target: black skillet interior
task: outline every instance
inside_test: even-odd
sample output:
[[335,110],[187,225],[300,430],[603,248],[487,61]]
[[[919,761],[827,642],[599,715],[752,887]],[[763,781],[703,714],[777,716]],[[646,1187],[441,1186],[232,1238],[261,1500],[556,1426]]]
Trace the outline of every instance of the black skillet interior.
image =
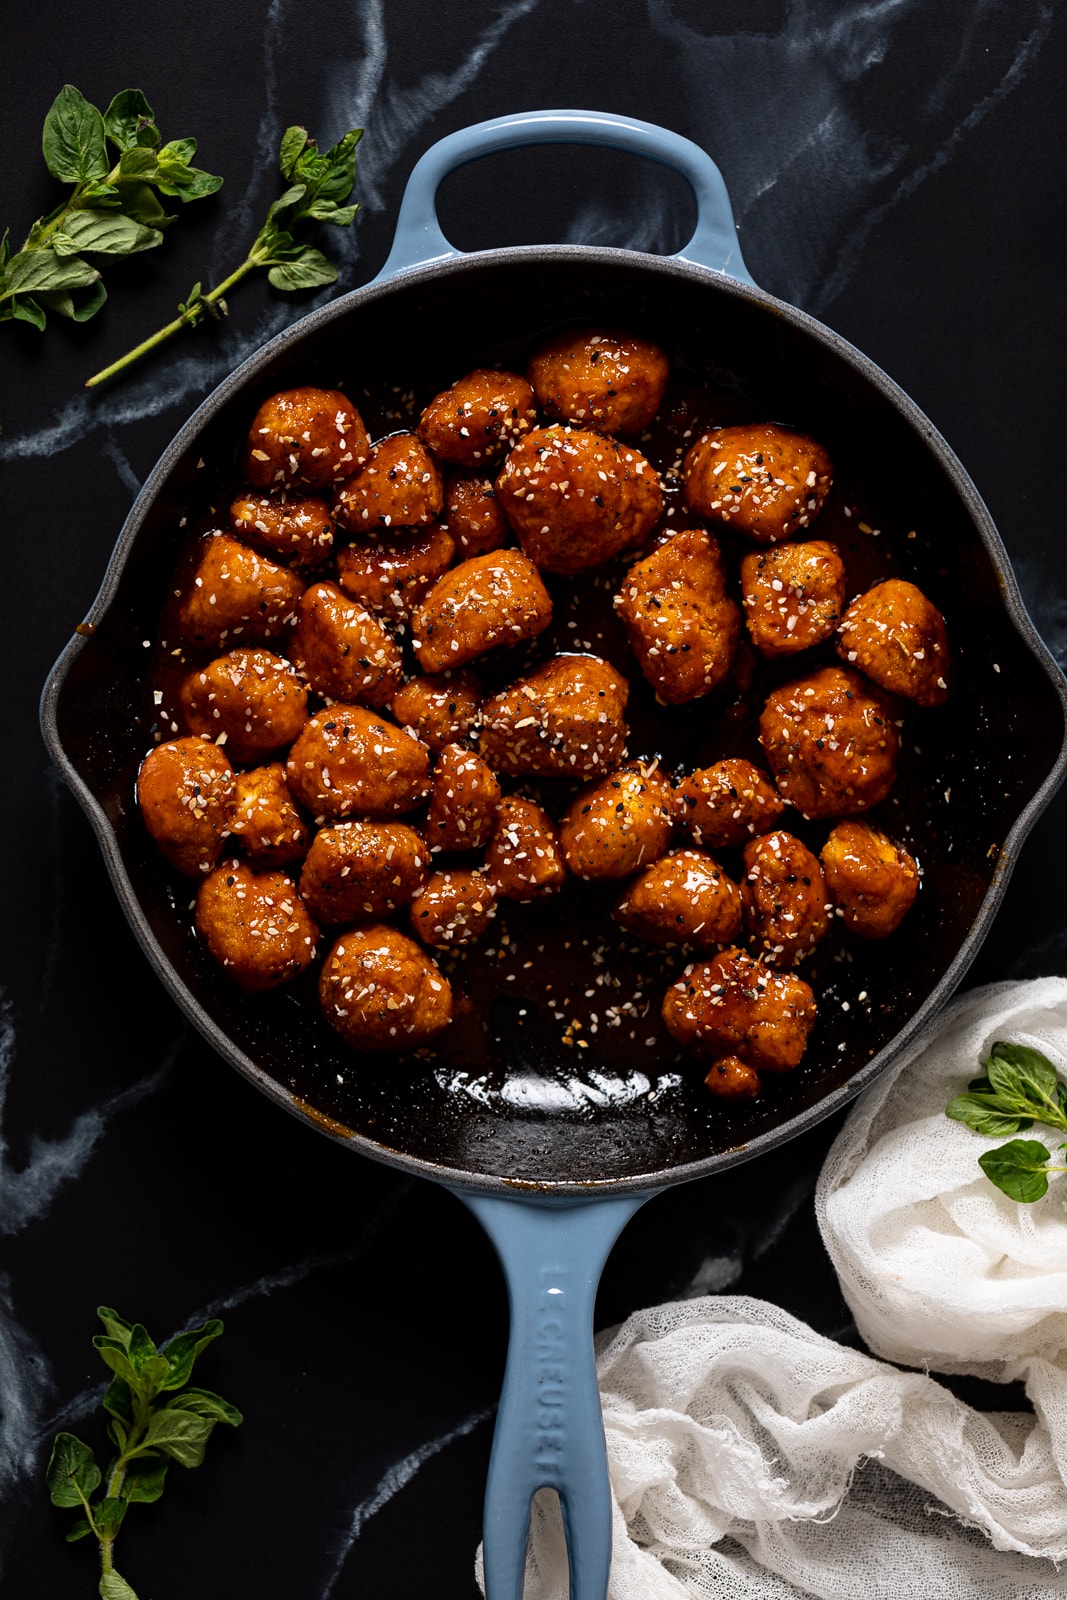
[[[330,306],[249,363],[178,440],[132,514],[126,560],[96,630],[65,657],[46,697],[45,727],[56,756],[97,827],[120,898],[165,983],[223,1055],[281,1103],[384,1160],[474,1184],[647,1186],[741,1159],[815,1121],[889,1063],[957,983],[991,918],[1021,837],[1065,765],[1063,687],[1001,574],[1007,562],[976,495],[928,426],[872,366],[801,315],[697,269],[614,251],[539,249],[467,258]],[[612,322],[653,335],[668,348],[676,369],[662,423],[645,449],[666,466],[704,423],[773,418],[808,431],[828,446],[838,471],[833,496],[811,536],[835,539],[845,552],[851,593],[890,573],[914,579],[945,611],[955,658],[955,693],[941,711],[906,710],[900,780],[875,819],[911,846],[923,868],[922,894],[899,935],[880,945],[830,939],[803,969],[819,1000],[819,1022],[801,1069],[769,1084],[755,1106],[733,1111],[708,1096],[696,1064],[682,1059],[659,1020],[659,1000],[682,957],[638,954],[610,929],[603,898],[578,885],[544,907],[508,907],[482,945],[446,963],[457,995],[457,1018],[435,1052],[399,1057],[355,1056],[317,1014],[313,972],[289,989],[250,1000],[234,990],[196,943],[189,884],[172,878],[142,831],[134,800],[135,770],[153,738],[154,641],[172,566],[188,530],[223,522],[238,445],[261,398],[295,382],[341,387],[355,399],[375,437],[404,427],[433,394],[477,363],[521,366],[537,337],[572,320]],[[753,724],[767,684],[820,663],[818,654],[775,673],[760,666],[742,703],[732,693],[666,712],[638,685],[631,706],[631,752],[699,766],[728,754],[756,754]],[[604,584],[586,581],[578,604],[559,589],[552,636],[493,670],[506,677],[555,649],[589,648],[626,662]],[[817,850],[827,830],[791,822]]]

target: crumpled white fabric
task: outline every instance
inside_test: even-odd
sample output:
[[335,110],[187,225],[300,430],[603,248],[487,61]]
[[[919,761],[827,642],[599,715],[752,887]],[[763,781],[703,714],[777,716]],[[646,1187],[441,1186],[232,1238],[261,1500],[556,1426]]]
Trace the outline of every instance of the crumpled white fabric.
[[[598,1365],[614,1503],[611,1600],[780,1600],[799,1595],[835,1600],[1037,1600],[1067,1593],[1067,1473],[1067,1174],[1036,1205],[1022,1206],[997,1192],[977,1167],[977,1155],[993,1143],[943,1116],[946,1102],[980,1071],[991,1043],[1002,1037],[1036,1045],[1067,1073],[1067,980],[1052,979],[976,990],[950,1008],[934,1038],[860,1099],[827,1157],[816,1194],[820,1226],[860,1332],[875,1353],[908,1367],[1024,1381],[1034,1413],[979,1413],[961,1402],[924,1370],[907,1371],[823,1337],[776,1307],[744,1297],[718,1296],[642,1310],[598,1343]],[[566,1600],[568,1565],[556,1497],[542,1493],[534,1500],[525,1600]]]

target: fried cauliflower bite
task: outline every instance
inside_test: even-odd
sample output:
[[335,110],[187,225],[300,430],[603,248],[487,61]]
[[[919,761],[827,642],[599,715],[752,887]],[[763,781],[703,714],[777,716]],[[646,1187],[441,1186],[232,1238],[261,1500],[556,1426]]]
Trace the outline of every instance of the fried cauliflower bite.
[[262,648],[237,648],[186,675],[179,696],[183,714],[190,731],[225,743],[233,760],[242,763],[258,761],[294,741],[306,719],[307,692],[289,661]]
[[608,434],[635,434],[650,423],[658,410],[670,371],[666,355],[656,344],[626,333],[593,328],[577,328],[556,336],[540,347],[529,362],[528,375],[539,405],[554,420],[570,422]]
[[550,624],[553,604],[534,564],[518,550],[499,550],[465,561],[441,577],[412,616],[413,645],[420,668],[431,674],[463,665],[499,645],[509,644],[537,636]]
[[891,578],[872,587],[850,604],[840,625],[836,647],[839,656],[862,671],[883,689],[907,698],[926,708],[942,705],[949,696],[949,648],[943,616],[915,584]]
[[163,856],[181,874],[194,878],[210,871],[220,854],[234,815],[236,793],[233,766],[220,748],[198,737],[183,737],[158,745],[147,754],[137,775],[136,794],[146,829]]
[[439,752],[448,744],[461,743],[479,723],[482,700],[482,687],[476,675],[467,668],[434,676],[419,676],[406,683],[393,698],[390,709],[395,722],[411,729],[432,751]]
[[[662,1012],[666,1027],[678,1044],[713,1063],[734,1058],[756,1071],[787,1072],[799,1065],[816,1018],[816,1005],[812,989],[793,973],[776,972],[738,948],[731,948],[706,961],[692,963],[666,992]],[[736,1071],[731,1068],[722,1082],[736,1081]],[[720,1087],[708,1075],[708,1087],[717,1093]]]
[[624,752],[628,731],[624,716],[629,691],[625,679],[609,663],[594,655],[559,655],[484,703],[479,738],[481,752],[495,772],[507,775],[593,777],[616,768]]
[[421,941],[432,946],[443,947],[470,943],[482,936],[496,912],[495,896],[492,885],[484,873],[478,870],[453,869],[433,873],[413,897],[409,913],[413,929]]
[[511,528],[496,497],[492,477],[472,476],[451,472],[446,475],[443,517],[459,551],[463,557],[474,557],[507,545],[512,539]]
[[573,875],[582,879],[623,878],[659,858],[669,845],[672,831],[673,793],[668,782],[655,766],[635,762],[624,766],[580,792],[567,809],[560,822],[560,841],[566,866]]
[[740,890],[712,857],[700,851],[685,848],[665,856],[639,873],[614,907],[613,917],[630,935],[660,945],[686,944],[703,951],[736,940],[742,926],[742,903]]
[[785,803],[769,779],[751,763],[741,758],[729,758],[692,773],[677,785],[677,819],[697,844],[719,848],[744,842],[747,838],[771,829],[785,809]]
[[686,503],[697,513],[726,523],[760,543],[771,544],[787,539],[809,525],[821,509],[832,485],[832,464],[826,451],[816,441],[771,424],[723,427],[704,434],[688,451],[682,466]]
[[916,898],[919,886],[918,866],[910,853],[864,820],[844,820],[832,829],[820,853],[826,884],[837,911],[850,931],[867,940],[884,938],[895,932]]
[[263,402],[256,413],[243,452],[241,466],[247,481],[256,488],[267,489],[300,485],[321,488],[351,476],[370,453],[370,441],[360,415],[345,395],[335,390],[301,387],[278,393]]
[[790,968],[809,955],[828,930],[831,907],[818,858],[799,840],[782,829],[747,843],[742,854],[746,873],[741,886],[745,924],[757,955],[766,965],[781,969]]
[[674,532],[646,557],[629,568],[614,602],[640,669],[663,703],[680,704],[709,693],[725,679],[735,658],[742,613],[725,592],[725,575],[717,539],[702,529]]
[[760,738],[781,795],[808,819],[855,814],[883,801],[894,783],[900,740],[892,709],[882,693],[856,673],[832,665],[771,692],[760,718]]
[[836,547],[825,540],[802,543],[790,543],[747,554],[741,561],[741,578],[746,622],[752,642],[766,658],[787,655],[816,646],[834,633],[842,614],[845,596],[845,568]]
[[455,553],[455,543],[448,531],[439,524],[427,528],[401,532],[392,538],[358,540],[338,551],[337,559],[338,580],[342,588],[369,610],[384,615],[387,620],[405,621],[449,566]]
[[497,805],[501,797],[500,785],[492,771],[481,757],[462,745],[450,744],[443,749],[435,766],[426,823],[427,838],[432,852],[479,850],[487,844],[494,828]]
[[307,568],[320,565],[332,552],[335,528],[331,512],[325,500],[317,497],[282,494],[240,494],[231,502],[230,521],[233,531],[249,542],[288,562],[293,568]]
[[300,896],[317,922],[324,926],[381,918],[407,905],[426,878],[428,853],[419,833],[405,824],[347,821],[318,829],[306,857],[300,879]]
[[333,510],[337,521],[352,533],[363,534],[379,529],[422,527],[434,522],[442,511],[443,485],[440,467],[416,435],[405,433],[386,437],[373,447],[361,469],[338,489]]
[[484,868],[497,896],[520,902],[539,899],[561,888],[566,878],[559,838],[551,818],[541,807],[531,800],[518,796],[506,796],[497,807],[496,824],[485,855]]
[[306,823],[294,802],[285,780],[285,767],[280,761],[238,774],[236,778],[236,803],[230,831],[234,839],[243,849],[253,867],[259,870],[274,869],[292,865],[302,860],[308,849],[310,834]]
[[496,493],[523,550],[543,571],[572,576],[608,561],[620,551],[643,543],[660,516],[664,502],[657,472],[639,451],[594,432],[555,425],[528,433],[510,452],[495,483]]
[[480,368],[469,373],[433,399],[423,412],[418,427],[418,436],[441,461],[474,468],[499,454],[536,421],[536,410],[533,391],[524,378],[512,372]]
[[241,989],[252,994],[271,989],[300,974],[313,960],[319,932],[299,897],[294,881],[281,871],[256,872],[237,858],[221,863],[199,886],[196,898],[195,921],[199,933],[212,957]]
[[298,619],[291,646],[293,658],[313,690],[322,697],[347,703],[365,703],[379,708],[389,703],[403,679],[402,654],[394,639],[363,606],[348,598],[333,582],[320,582],[307,589],[298,606]]
[[327,955],[319,981],[320,1005],[329,1023],[352,1048],[364,1051],[403,1051],[426,1045],[446,1028],[452,1017],[452,994],[446,977],[412,938],[387,925],[377,924],[343,932]]
[[296,607],[305,586],[296,574],[220,530],[208,534],[195,549],[188,576],[182,579],[177,593],[176,622],[182,640],[208,650],[239,644],[260,644],[283,637],[295,621]]
[[714,1062],[709,1069],[704,1081],[710,1092],[720,1099],[741,1101],[754,1099],[759,1093],[761,1085],[758,1073],[753,1068],[736,1056],[727,1056]]
[[292,747],[287,764],[287,782],[299,801],[317,817],[340,818],[359,811],[375,818],[408,813],[420,805],[429,793],[429,753],[417,738],[374,713],[359,706],[334,705],[311,716]]

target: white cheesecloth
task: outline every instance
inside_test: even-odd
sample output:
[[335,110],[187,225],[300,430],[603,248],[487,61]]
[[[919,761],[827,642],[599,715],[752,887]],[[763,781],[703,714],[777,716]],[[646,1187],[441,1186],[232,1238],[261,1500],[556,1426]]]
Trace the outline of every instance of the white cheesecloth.
[[[781,1600],[798,1595],[837,1600],[1030,1600],[1066,1594],[1067,1512],[1067,1175],[1053,1179],[1045,1199],[1027,1206],[1000,1194],[977,1166],[977,1155],[997,1144],[946,1118],[943,1108],[983,1069],[990,1045],[1002,1037],[1035,1046],[1067,1076],[1067,980],[1046,979],[973,990],[945,1012],[936,1035],[860,1098],[826,1159],[815,1197],[820,1228],[859,1330],[878,1360],[822,1336],[774,1306],[741,1296],[715,1296],[642,1310],[598,1341],[598,1368],[614,1502],[611,1600]],[[525,1600],[566,1600],[567,1562],[557,1501],[542,1491],[533,1505]],[[1024,1382],[1033,1413],[979,1413],[955,1398],[924,1369]],[[1046,1128],[1024,1134],[1062,1143]]]

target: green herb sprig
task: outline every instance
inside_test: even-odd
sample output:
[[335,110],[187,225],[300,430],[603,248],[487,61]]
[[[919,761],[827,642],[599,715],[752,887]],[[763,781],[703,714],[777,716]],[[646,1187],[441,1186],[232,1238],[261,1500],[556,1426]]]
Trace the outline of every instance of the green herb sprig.
[[280,144],[279,167],[287,188],[273,203],[244,261],[215,287],[204,292],[201,283],[195,283],[186,301],[179,303],[179,316],[120,359],[88,378],[86,387],[98,386],[186,327],[198,325],[207,315],[219,316],[227,311],[225,297],[240,280],[255,269],[266,268],[270,284],[278,290],[293,291],[336,282],[337,270],[319,249],[294,239],[294,230],[305,222],[321,222],[343,227],[351,225],[359,206],[347,203],[355,182],[357,145],[364,130],[351,128],[338,143],[323,153],[301,125],[287,128]]
[[158,246],[174,216],[164,210],[159,194],[188,202],[215,193],[223,180],[190,164],[198,146],[192,138],[163,143],[150,106],[140,90],[122,90],[102,113],[69,84],[62,89],[45,118],[42,139],[44,158],[52,176],[74,187],[67,200],[34,224],[20,250],[12,251],[7,230],[0,241],[0,320],[17,319],[44,330],[49,312],[80,322],[92,317],[104,303],[107,294],[99,271],[84,254],[122,256]]
[[218,1422],[239,1426],[242,1413],[215,1393],[188,1385],[196,1358],[224,1329],[217,1318],[177,1336],[159,1351],[141,1324],[128,1324],[112,1308],[100,1307],[97,1313],[105,1331],[92,1342],[113,1375],[102,1402],[109,1415],[107,1431],[115,1452],[103,1473],[90,1446],[68,1432],[57,1434],[45,1477],[54,1505],[80,1509],[85,1513],[66,1536],[69,1543],[93,1533],[99,1544],[101,1567],[99,1593],[103,1600],[138,1600],[134,1590],[115,1569],[113,1552],[116,1538],[131,1503],[159,1500],[171,1461],[189,1467],[201,1465],[209,1436]]
[[[946,1115],[989,1137],[1030,1129],[1034,1122],[1067,1132],[1067,1086],[1060,1080],[1053,1065],[1042,1053],[1022,1045],[999,1041],[993,1045],[986,1066],[986,1076],[970,1081],[967,1092],[954,1098],[946,1108]],[[978,1157],[979,1165],[993,1183],[1011,1198],[1028,1204],[1038,1200],[1048,1192],[1048,1174],[1067,1171],[1067,1166],[1052,1164],[1048,1147],[1039,1140],[1014,1139]],[[1067,1142],[1056,1148],[1067,1150]]]

